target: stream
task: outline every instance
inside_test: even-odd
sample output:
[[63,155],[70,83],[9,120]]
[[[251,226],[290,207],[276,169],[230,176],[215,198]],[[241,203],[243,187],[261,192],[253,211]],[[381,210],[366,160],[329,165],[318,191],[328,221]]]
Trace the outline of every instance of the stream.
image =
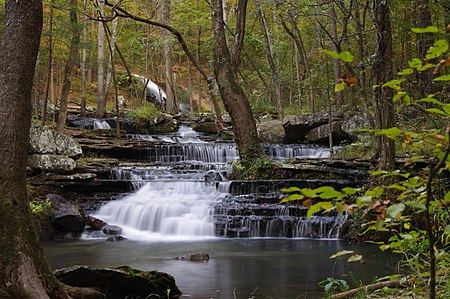
[[[93,231],[87,228],[79,240],[58,240],[45,243],[44,248],[50,264],[54,269],[78,264],[99,267],[110,267],[126,265],[144,270],[156,270],[166,272],[174,276],[178,286],[186,298],[248,298],[253,295],[257,298],[323,298],[323,288],[318,283],[329,276],[352,281],[372,282],[375,278],[395,273],[396,257],[379,251],[376,246],[351,244],[337,240],[339,230],[347,215],[330,214],[306,218],[307,209],[300,204],[279,205],[281,188],[291,186],[317,187],[325,183],[317,180],[273,181],[227,181],[226,176],[230,169],[230,163],[236,160],[237,154],[234,143],[208,140],[187,126],[181,126],[178,132],[161,136],[128,136],[149,143],[149,151],[139,158],[148,162],[137,166],[117,167],[110,170],[109,180],[116,182],[127,182],[130,190],[116,199],[105,202],[92,215],[123,229],[121,235],[127,239],[119,242],[105,242],[107,235],[100,231]],[[274,159],[281,160],[297,157],[325,157],[330,154],[325,148],[301,145],[264,145],[267,154]],[[344,259],[328,259],[331,255],[342,250],[352,250],[363,255],[366,263],[349,263]],[[191,253],[207,253],[211,256],[208,262],[191,262],[174,259]]]

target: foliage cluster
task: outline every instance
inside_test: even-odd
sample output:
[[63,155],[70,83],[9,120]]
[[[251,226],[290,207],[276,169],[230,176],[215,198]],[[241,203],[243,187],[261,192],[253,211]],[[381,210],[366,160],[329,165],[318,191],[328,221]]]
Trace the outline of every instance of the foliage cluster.
[[[447,40],[438,40],[429,49],[424,59],[413,58],[408,63],[408,67],[398,72],[399,78],[385,83],[382,87],[392,89],[396,92],[392,99],[399,109],[412,106],[422,111],[441,126],[433,129],[424,128],[413,131],[394,127],[383,130],[370,131],[376,135],[384,135],[399,142],[404,149],[411,148],[409,157],[402,167],[392,171],[378,170],[372,172],[372,188],[346,188],[339,190],[329,187],[323,187],[313,190],[309,189],[289,188],[283,191],[293,193],[281,201],[301,200],[304,205],[310,206],[308,217],[322,211],[336,211],[340,213],[360,214],[368,214],[372,217],[363,224],[364,232],[388,232],[390,237],[387,241],[371,242],[378,244],[381,250],[390,250],[403,256],[402,267],[407,273],[402,281],[410,285],[401,295],[422,296],[428,292],[429,298],[447,298],[450,293],[449,277],[450,257],[450,193],[449,189],[450,151],[450,106],[446,89],[450,80],[450,75],[445,74],[446,67],[450,65],[450,60],[447,56],[449,46]],[[435,77],[432,82],[433,92],[417,99],[409,93],[411,85],[420,85],[421,75],[432,70]],[[437,27],[412,29],[419,34],[437,32]],[[349,261],[358,261],[363,257],[351,252],[342,252],[341,255],[350,254]],[[341,283],[335,279],[327,284],[328,289],[340,287]],[[336,92],[347,86],[341,82],[336,85]]]

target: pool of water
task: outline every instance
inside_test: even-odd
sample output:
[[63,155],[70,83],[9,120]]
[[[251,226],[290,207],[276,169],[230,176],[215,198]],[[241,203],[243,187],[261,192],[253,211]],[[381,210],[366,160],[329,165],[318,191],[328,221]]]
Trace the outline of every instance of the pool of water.
[[[102,240],[92,240],[51,241],[44,244],[44,249],[50,265],[53,269],[75,265],[87,265],[95,267],[112,267],[125,265],[144,270],[156,270],[169,273],[175,277],[176,283],[183,293],[183,298],[249,298],[252,293],[257,298],[278,298],[282,299],[295,298],[322,298],[324,294],[319,282],[328,277],[333,277],[347,280],[350,284],[357,279],[368,284],[376,278],[396,273],[397,256],[383,253],[375,246],[370,245],[352,244],[335,240],[293,239],[233,239],[211,238],[197,241],[136,241],[106,242]],[[331,255],[342,250],[352,250],[364,256],[366,263],[348,263],[345,258],[329,259]],[[208,262],[192,262],[173,259],[191,253],[207,253],[211,256]]]

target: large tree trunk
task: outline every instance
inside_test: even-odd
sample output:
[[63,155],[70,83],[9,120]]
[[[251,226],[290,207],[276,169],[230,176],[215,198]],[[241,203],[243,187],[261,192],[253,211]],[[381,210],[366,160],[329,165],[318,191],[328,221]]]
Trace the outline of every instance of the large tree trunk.
[[68,60],[65,67],[64,74],[64,81],[62,89],[60,107],[58,120],[57,125],[57,131],[63,131],[65,126],[67,114],[68,97],[72,81],[73,68],[75,65],[78,58],[78,50],[80,39],[80,29],[78,25],[77,14],[77,0],[71,0],[70,6],[70,19],[72,31],[72,36],[70,46],[70,52]]
[[45,260],[42,248],[39,243],[27,198],[26,177],[26,167],[28,143],[31,115],[31,107],[30,103],[34,69],[39,45],[39,41],[42,25],[42,2],[38,0],[6,0],[6,7],[5,28],[0,49],[0,113],[2,128],[0,132],[0,278],[0,298],[65,298],[64,293],[60,292],[59,284],[51,274]]
[[[106,76],[104,84],[104,90],[102,94],[103,97],[102,102],[106,105],[110,87],[111,81],[112,76],[113,78],[113,68],[114,68],[113,64],[115,49],[117,32],[118,22],[119,18],[115,18],[112,22],[112,30],[109,30],[109,26],[107,26],[107,23],[102,24],[106,34],[108,47],[108,61],[106,69]],[[117,5],[117,0],[115,2]],[[102,19],[104,17],[102,14]]]
[[[164,64],[165,66],[164,71],[166,95],[167,96],[166,103],[166,113],[177,113],[177,107],[175,97],[172,66],[171,50],[171,46],[170,33],[166,30],[162,28],[163,44],[163,50]],[[164,0],[162,4],[161,19],[162,23],[168,25],[170,20],[171,0]]]
[[[374,120],[375,124],[375,128],[380,130],[390,128],[394,126],[394,109],[392,99],[392,91],[388,88],[383,88],[380,86],[393,79],[392,46],[392,37],[389,6],[390,1],[382,0],[373,0],[372,12],[372,16],[375,27],[376,39],[376,51],[373,56],[374,58],[373,68],[374,72],[374,87],[373,96],[375,112]],[[379,159],[378,168],[388,170],[394,168],[395,148],[394,140],[383,136],[376,136],[375,141],[374,153],[373,158]]]
[[262,156],[263,152],[258,139],[255,121],[248,100],[241,87],[237,82],[236,76],[231,62],[232,60],[227,45],[223,20],[222,0],[211,0],[212,23],[214,39],[214,72],[224,106],[227,111],[230,115],[233,123],[233,128],[236,138],[237,146],[241,160],[251,160]]

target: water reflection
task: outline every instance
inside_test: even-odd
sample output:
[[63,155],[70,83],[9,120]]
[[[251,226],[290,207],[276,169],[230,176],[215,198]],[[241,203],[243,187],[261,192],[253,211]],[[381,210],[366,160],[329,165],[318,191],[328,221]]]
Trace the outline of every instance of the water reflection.
[[[45,251],[51,266],[57,268],[79,264],[97,267],[112,267],[126,265],[145,270],[156,270],[166,272],[174,276],[177,284],[187,298],[248,298],[253,291],[257,298],[323,298],[322,288],[317,285],[322,280],[331,276],[352,282],[352,276],[368,284],[377,276],[379,277],[395,273],[396,257],[379,251],[375,246],[348,244],[339,241],[272,239],[215,239],[195,242],[147,242],[125,241],[113,243],[93,240],[57,241],[44,244]],[[348,263],[342,258],[337,260],[329,259],[330,255],[341,250],[353,250],[363,255],[367,262],[366,264]],[[211,260],[206,263],[199,263],[174,260],[174,257],[201,252],[209,253]]]

